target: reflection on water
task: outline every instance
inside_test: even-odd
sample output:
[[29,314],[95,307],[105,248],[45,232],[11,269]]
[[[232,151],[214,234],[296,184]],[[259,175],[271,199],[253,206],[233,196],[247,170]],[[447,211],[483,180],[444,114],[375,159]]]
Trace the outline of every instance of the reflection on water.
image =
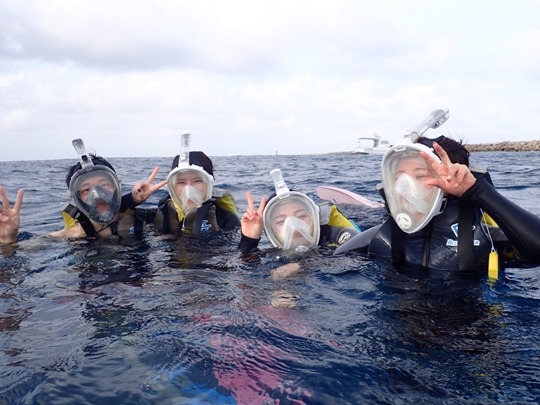
[[[52,181],[26,188],[22,231],[28,236],[16,246],[2,246],[0,261],[0,403],[95,404],[252,404],[507,403],[535,403],[540,394],[538,323],[540,314],[539,269],[509,269],[496,284],[433,272],[397,271],[388,264],[352,252],[334,258],[330,247],[303,255],[285,254],[269,247],[263,236],[260,252],[243,256],[236,251],[240,233],[232,232],[205,241],[189,237],[165,240],[151,231],[141,236],[116,240],[54,240],[44,235],[61,227],[59,208],[66,199],[62,173],[71,161],[23,162],[16,170],[0,162],[3,173],[12,173],[6,188],[11,195],[38,166]],[[341,156],[255,157],[215,158],[216,184],[231,189],[242,212],[247,206],[244,193],[249,188],[257,199],[272,192],[269,170],[280,166],[289,185],[316,198],[315,189],[321,184],[341,187],[380,201],[376,191],[379,161],[375,157]],[[503,193],[512,194],[518,187],[525,207],[539,215],[535,202],[540,196],[537,154],[529,155],[527,166],[513,160],[514,169],[527,174],[527,179],[506,170],[505,156],[492,156],[498,165],[491,175]],[[113,162],[126,188],[148,175],[156,163],[167,169],[171,159],[118,159]],[[343,205],[340,209],[363,228],[381,222],[385,212]],[[271,271],[283,265],[299,266],[292,277],[270,277]],[[147,205],[155,204],[165,193],[160,190]],[[490,157],[482,154],[477,160],[490,162]]]

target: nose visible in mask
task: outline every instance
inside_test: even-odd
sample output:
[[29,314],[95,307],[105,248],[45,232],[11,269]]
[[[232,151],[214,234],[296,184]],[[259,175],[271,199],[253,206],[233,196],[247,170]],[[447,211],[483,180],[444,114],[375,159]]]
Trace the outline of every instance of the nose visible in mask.
[[82,204],[84,204],[91,219],[101,223],[110,223],[115,219],[119,209],[116,193],[101,187],[97,186],[91,189],[86,199]]
[[183,189],[179,198],[181,203],[181,207],[184,212],[187,212],[191,208],[199,206],[205,201],[205,193],[190,185],[186,185]]
[[428,189],[413,178],[407,174],[402,174],[396,181],[394,188],[395,193],[399,200],[398,203],[401,208],[400,210],[410,214],[419,213],[426,214],[429,212],[430,204],[430,198],[432,193],[432,189]]
[[[312,225],[308,224],[302,220],[294,216],[288,216],[286,219],[280,232],[279,237],[283,244],[283,249],[290,249],[301,245],[310,246],[315,246],[317,242],[312,234]],[[294,235],[296,231],[300,236],[295,238]]]

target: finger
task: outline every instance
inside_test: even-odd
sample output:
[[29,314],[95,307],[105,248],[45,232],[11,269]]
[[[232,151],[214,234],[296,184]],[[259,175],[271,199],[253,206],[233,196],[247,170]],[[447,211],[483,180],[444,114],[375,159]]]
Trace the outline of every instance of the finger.
[[247,221],[248,222],[253,220],[253,216],[250,211],[246,211],[243,216],[242,219],[243,221]]
[[445,151],[438,143],[434,142],[433,143],[433,147],[441,160],[445,165],[450,166],[452,163],[450,159]]
[[252,212],[255,211],[254,207],[253,198],[250,192],[246,192],[246,196],[248,204],[248,210]]
[[430,179],[426,181],[426,185],[434,186],[436,187],[444,190],[447,183],[444,181],[440,179]]
[[438,162],[431,156],[424,151],[420,151],[420,155],[433,170],[437,171],[440,166],[440,163]]
[[153,186],[152,185],[151,191],[152,193],[159,189],[167,184],[167,182],[169,181],[165,180],[161,182]]
[[466,166],[462,165],[458,165],[458,167],[455,177],[456,175],[456,180],[457,182],[456,187],[463,182],[463,181],[465,177],[468,172],[468,168]]
[[156,176],[160,169],[159,167],[156,167],[153,171],[151,175],[149,177],[147,183],[152,184]]
[[455,177],[456,174],[459,169],[459,167],[453,164],[448,166],[448,171],[445,177],[445,179],[447,182],[451,182]]
[[23,189],[20,189],[17,195],[15,204],[13,208],[14,210],[17,214],[20,213],[21,206],[23,201],[24,191]]
[[0,193],[4,209],[10,209],[9,200],[5,191],[3,187],[0,187]]
[[267,200],[266,197],[263,197],[261,200],[261,202],[258,210],[257,213],[262,217],[266,204]]
[[141,192],[142,191],[142,187],[146,184],[140,181],[133,186],[132,193],[136,194]]

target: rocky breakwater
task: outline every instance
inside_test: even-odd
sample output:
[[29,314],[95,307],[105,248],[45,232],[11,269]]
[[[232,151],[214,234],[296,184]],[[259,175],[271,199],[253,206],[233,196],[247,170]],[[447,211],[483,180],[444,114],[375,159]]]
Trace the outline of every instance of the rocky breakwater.
[[496,151],[519,152],[536,151],[540,151],[540,140],[535,140],[531,141],[507,141],[495,143],[471,144],[464,144],[469,152],[489,152]]

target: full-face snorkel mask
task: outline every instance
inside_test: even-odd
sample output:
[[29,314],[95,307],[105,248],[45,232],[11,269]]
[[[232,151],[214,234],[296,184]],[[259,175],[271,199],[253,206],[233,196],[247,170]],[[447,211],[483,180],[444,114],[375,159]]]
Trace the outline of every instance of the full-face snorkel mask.
[[181,150],[177,167],[169,173],[167,187],[170,195],[174,202],[182,211],[185,214],[192,209],[198,207],[205,201],[211,198],[213,189],[213,177],[203,169],[202,165],[198,162],[194,162],[190,165],[190,140],[191,136],[188,132],[181,135]]
[[274,181],[276,192],[276,196],[267,203],[263,213],[263,221],[265,232],[270,242],[276,247],[288,250],[292,249],[300,252],[305,251],[318,244],[320,231],[319,210],[316,204],[309,197],[302,193],[294,191],[290,191],[283,179],[280,169],[274,169],[270,173]]
[[435,216],[442,212],[444,191],[437,187],[425,184],[427,179],[439,177],[420,155],[420,151],[424,151],[436,161],[442,162],[432,149],[422,144],[412,143],[430,128],[437,128],[449,118],[449,111],[435,110],[419,125],[411,133],[410,138],[406,138],[398,142],[385,153],[382,160],[382,183],[390,213],[401,230],[410,234],[421,230]]
[[115,172],[106,166],[94,164],[91,158],[87,153],[82,139],[74,139],[72,143],[79,157],[81,169],[76,172],[70,180],[68,193],[72,198],[76,206],[90,219],[100,224],[105,225],[112,223],[118,214],[120,209],[121,199],[121,186]]

